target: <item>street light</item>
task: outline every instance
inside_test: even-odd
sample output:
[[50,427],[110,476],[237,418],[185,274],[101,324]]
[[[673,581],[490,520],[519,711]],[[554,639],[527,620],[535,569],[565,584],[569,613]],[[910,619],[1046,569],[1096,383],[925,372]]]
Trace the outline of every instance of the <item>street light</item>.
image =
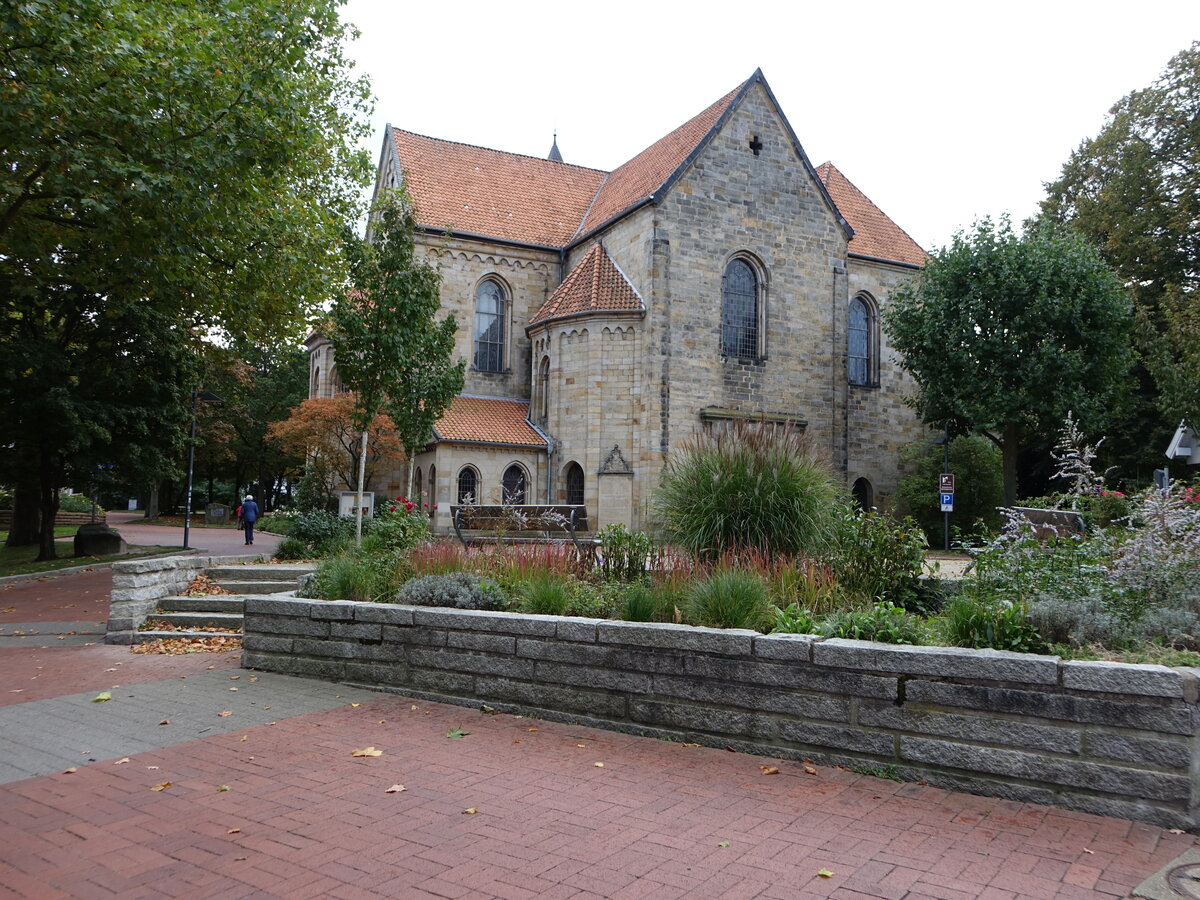
[[189,437],[189,454],[183,544],[183,549],[189,549],[189,543],[190,521],[192,509],[193,479],[195,447],[197,404],[201,401],[212,404],[220,404],[224,401],[216,395],[196,388],[192,394],[192,413]]

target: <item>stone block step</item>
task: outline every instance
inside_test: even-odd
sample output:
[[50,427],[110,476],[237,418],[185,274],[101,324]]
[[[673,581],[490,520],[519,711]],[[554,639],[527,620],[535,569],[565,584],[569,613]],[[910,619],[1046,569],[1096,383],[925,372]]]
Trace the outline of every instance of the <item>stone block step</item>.
[[241,633],[227,632],[170,631],[139,631],[134,633],[133,640],[135,644],[146,643],[157,639],[172,640],[184,639],[191,640],[219,637],[238,638],[242,637]]
[[162,612],[211,612],[241,614],[244,609],[244,601],[242,595],[197,595],[166,597],[159,601],[158,610]]
[[241,613],[231,613],[203,611],[201,612],[155,612],[147,617],[147,622],[167,622],[176,627],[201,626],[219,626],[232,630],[242,628],[243,617]]
[[254,594],[273,594],[297,590],[298,585],[295,580],[289,581],[270,580],[266,581],[244,581],[222,580],[218,584],[235,595]]
[[316,570],[317,565],[309,563],[290,564],[216,566],[206,570],[209,579],[225,586],[227,582],[265,582],[270,581],[294,583],[302,575]]

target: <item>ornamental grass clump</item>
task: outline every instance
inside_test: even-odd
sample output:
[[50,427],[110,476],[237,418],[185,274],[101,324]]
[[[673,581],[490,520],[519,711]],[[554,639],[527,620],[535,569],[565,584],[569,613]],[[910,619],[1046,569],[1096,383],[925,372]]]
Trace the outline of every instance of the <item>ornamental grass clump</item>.
[[770,626],[772,611],[765,581],[756,574],[740,569],[718,570],[692,585],[685,595],[685,619],[690,624],[721,628],[739,628],[765,631]]
[[700,559],[713,559],[725,553],[753,549],[788,555],[815,555],[830,547],[837,529],[833,509],[844,493],[801,432],[780,425],[735,423],[721,431],[696,434],[670,454],[653,502],[654,513],[666,542],[679,546]]

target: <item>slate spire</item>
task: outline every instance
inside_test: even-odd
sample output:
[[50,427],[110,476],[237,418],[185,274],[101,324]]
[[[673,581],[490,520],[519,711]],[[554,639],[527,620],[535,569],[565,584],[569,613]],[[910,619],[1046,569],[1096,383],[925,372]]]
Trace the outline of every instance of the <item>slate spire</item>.
[[556,136],[556,130],[555,130],[551,148],[547,158],[548,160],[563,163],[563,158],[557,145]]

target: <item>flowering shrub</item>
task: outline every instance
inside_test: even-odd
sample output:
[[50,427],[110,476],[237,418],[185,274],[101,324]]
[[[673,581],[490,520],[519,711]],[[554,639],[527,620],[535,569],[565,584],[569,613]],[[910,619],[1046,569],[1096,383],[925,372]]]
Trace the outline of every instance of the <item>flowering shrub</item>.
[[364,549],[370,552],[388,552],[393,553],[405,550],[427,540],[430,534],[428,520],[413,502],[403,497],[397,497],[383,508],[377,508],[375,517],[363,543]]

